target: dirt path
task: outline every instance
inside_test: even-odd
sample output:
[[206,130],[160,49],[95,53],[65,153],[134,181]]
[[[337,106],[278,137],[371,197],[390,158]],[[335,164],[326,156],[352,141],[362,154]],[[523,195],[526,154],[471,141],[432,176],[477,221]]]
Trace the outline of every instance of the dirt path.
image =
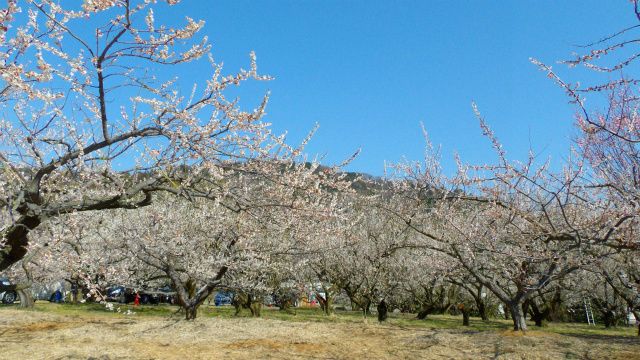
[[58,315],[33,311],[3,310],[0,314],[0,346],[2,358],[11,359],[261,359],[291,359],[295,358],[318,359],[537,359],[563,358],[592,359],[640,359],[640,341],[634,338],[609,336],[584,338],[532,331],[525,336],[516,336],[512,332],[470,331],[404,328],[374,323],[351,324],[342,323],[288,322],[283,321],[245,318],[230,319],[220,318],[205,318],[190,322],[149,317],[96,315]]

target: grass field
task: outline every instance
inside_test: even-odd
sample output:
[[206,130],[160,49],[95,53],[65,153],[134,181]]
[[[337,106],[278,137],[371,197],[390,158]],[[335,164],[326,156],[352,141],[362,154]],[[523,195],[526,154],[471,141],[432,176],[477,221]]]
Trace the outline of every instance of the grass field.
[[[640,340],[635,335],[635,329],[626,327],[607,329],[579,324],[549,324],[542,328],[532,328],[525,335],[511,331],[509,321],[497,320],[485,322],[472,318],[471,327],[461,327],[461,318],[444,315],[431,316],[425,321],[416,320],[409,314],[393,314],[387,323],[379,324],[374,318],[364,319],[358,312],[342,312],[330,317],[323,316],[317,309],[298,309],[295,315],[265,308],[262,318],[234,317],[231,307],[203,307],[198,319],[192,322],[182,321],[182,314],[176,314],[177,308],[168,306],[121,306],[121,313],[107,311],[103,305],[95,304],[76,305],[37,303],[35,309],[26,311],[9,305],[0,308],[0,351],[3,359],[234,359],[287,359],[296,358],[319,359],[447,359],[640,359]],[[136,313],[131,315],[123,315],[128,309]]]

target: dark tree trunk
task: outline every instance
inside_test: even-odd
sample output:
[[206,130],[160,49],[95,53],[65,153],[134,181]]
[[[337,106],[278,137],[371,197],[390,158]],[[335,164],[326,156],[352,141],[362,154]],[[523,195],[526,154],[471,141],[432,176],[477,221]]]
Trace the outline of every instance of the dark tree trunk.
[[536,328],[537,327],[542,327],[543,318],[540,316],[536,316],[538,315],[534,316],[533,316],[532,320],[534,320]]
[[466,311],[466,310],[462,312],[463,318],[463,326],[469,326],[470,324],[470,315],[469,311]]
[[488,318],[486,306],[484,302],[482,299],[478,299],[477,301],[476,299],[476,303],[478,310],[480,316],[483,321],[488,321]]
[[609,328],[614,324],[615,320],[614,321],[615,316],[611,310],[609,309],[604,309],[602,312],[603,316],[603,320],[605,327],[605,328]]
[[471,307],[467,306],[463,303],[459,303],[461,304],[458,304],[457,309],[462,313],[463,317],[463,326],[469,326],[470,324],[470,317]]
[[429,314],[431,314],[433,311],[433,307],[431,306],[427,306],[423,305],[421,309],[418,313],[416,318],[420,320],[425,320]]
[[241,305],[237,304],[234,304],[235,312],[234,311],[234,316],[238,316],[240,314],[241,310]]
[[507,303],[505,303],[503,307],[504,307],[503,312],[504,310],[504,314],[505,320],[509,320],[510,318],[510,314],[511,310],[509,304]]
[[548,314],[547,319],[552,322],[557,322],[565,320],[566,312],[562,308],[562,294],[560,290],[557,290],[552,299],[549,306],[549,310]]
[[79,300],[78,297],[78,289],[74,289],[76,290],[72,290],[71,295],[71,300],[73,304],[77,304]]
[[[16,198],[22,199],[16,209],[16,213],[21,215],[15,222],[0,233],[0,237],[5,241],[0,250],[0,273],[24,258],[28,250],[28,234],[39,226],[44,219],[49,216],[55,217],[73,211],[85,211],[124,208],[137,208],[151,204],[151,192],[144,190],[144,186],[141,186],[139,191],[144,192],[145,196],[143,200],[133,202],[131,198],[109,196],[77,206],[71,206],[67,207],[60,203],[58,208],[49,203],[47,211],[41,206],[43,202],[40,193],[40,182],[42,178],[61,166],[77,158],[79,152],[70,152],[59,159],[66,159],[59,163],[51,163],[39,169],[32,180],[22,189]],[[109,145],[108,141],[100,143],[94,143],[94,148],[90,152],[95,151]],[[148,185],[153,184],[149,181]]]
[[183,308],[185,311],[186,320],[195,320],[197,316],[197,311],[199,306],[195,304],[191,304],[191,305],[184,306]]
[[536,327],[542,327],[543,321],[543,320],[542,316],[537,316],[537,315],[533,318]]
[[378,317],[378,321],[381,322],[386,321],[388,316],[388,307],[386,303],[383,298],[383,300],[381,300],[377,307]]
[[542,327],[542,323],[548,311],[540,311],[540,308],[533,302],[532,301],[529,305],[530,314],[531,320],[535,321],[535,326],[538,327]]
[[41,222],[40,216],[28,216],[24,215],[19,218],[14,225],[7,228],[1,236],[3,236],[6,245],[0,248],[0,272],[7,269],[14,264],[24,258],[27,253],[28,243],[28,236],[29,232],[39,226]]

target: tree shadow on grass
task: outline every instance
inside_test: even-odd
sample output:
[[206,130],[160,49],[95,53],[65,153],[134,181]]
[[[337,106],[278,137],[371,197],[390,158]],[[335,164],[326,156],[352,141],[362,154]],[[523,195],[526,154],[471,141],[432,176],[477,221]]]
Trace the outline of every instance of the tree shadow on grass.
[[589,341],[596,341],[619,345],[640,345],[640,337],[624,336],[617,335],[599,334],[590,334],[568,333],[563,333],[562,335],[576,338]]

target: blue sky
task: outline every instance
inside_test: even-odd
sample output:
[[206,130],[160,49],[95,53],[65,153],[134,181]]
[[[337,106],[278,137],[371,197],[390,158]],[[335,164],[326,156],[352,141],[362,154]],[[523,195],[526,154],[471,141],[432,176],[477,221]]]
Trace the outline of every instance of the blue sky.
[[[362,147],[362,153],[347,169],[375,174],[382,174],[384,161],[395,162],[403,158],[420,159],[424,146],[419,123],[424,122],[433,143],[442,145],[446,169],[453,169],[452,153],[458,152],[465,161],[490,162],[494,157],[489,142],[482,137],[470,104],[474,100],[512,158],[524,158],[531,147],[543,160],[550,156],[559,164],[571,144],[574,107],[568,104],[563,92],[529,62],[531,56],[550,63],[569,58],[576,45],[590,42],[637,21],[627,0],[499,1],[234,1],[186,1],[175,7],[158,6],[156,19],[190,16],[207,22],[204,32],[213,44],[213,54],[229,72],[247,65],[249,51],[256,50],[260,70],[276,77],[272,82],[243,86],[240,96],[247,107],[253,107],[261,93],[269,89],[272,93],[266,120],[272,122],[276,131],[288,130],[290,142],[298,142],[318,121],[320,129],[307,149],[310,153],[323,155],[326,163],[337,163]],[[574,82],[590,75],[555,64],[562,74]],[[196,79],[200,74],[195,70],[178,74],[185,80]]]

